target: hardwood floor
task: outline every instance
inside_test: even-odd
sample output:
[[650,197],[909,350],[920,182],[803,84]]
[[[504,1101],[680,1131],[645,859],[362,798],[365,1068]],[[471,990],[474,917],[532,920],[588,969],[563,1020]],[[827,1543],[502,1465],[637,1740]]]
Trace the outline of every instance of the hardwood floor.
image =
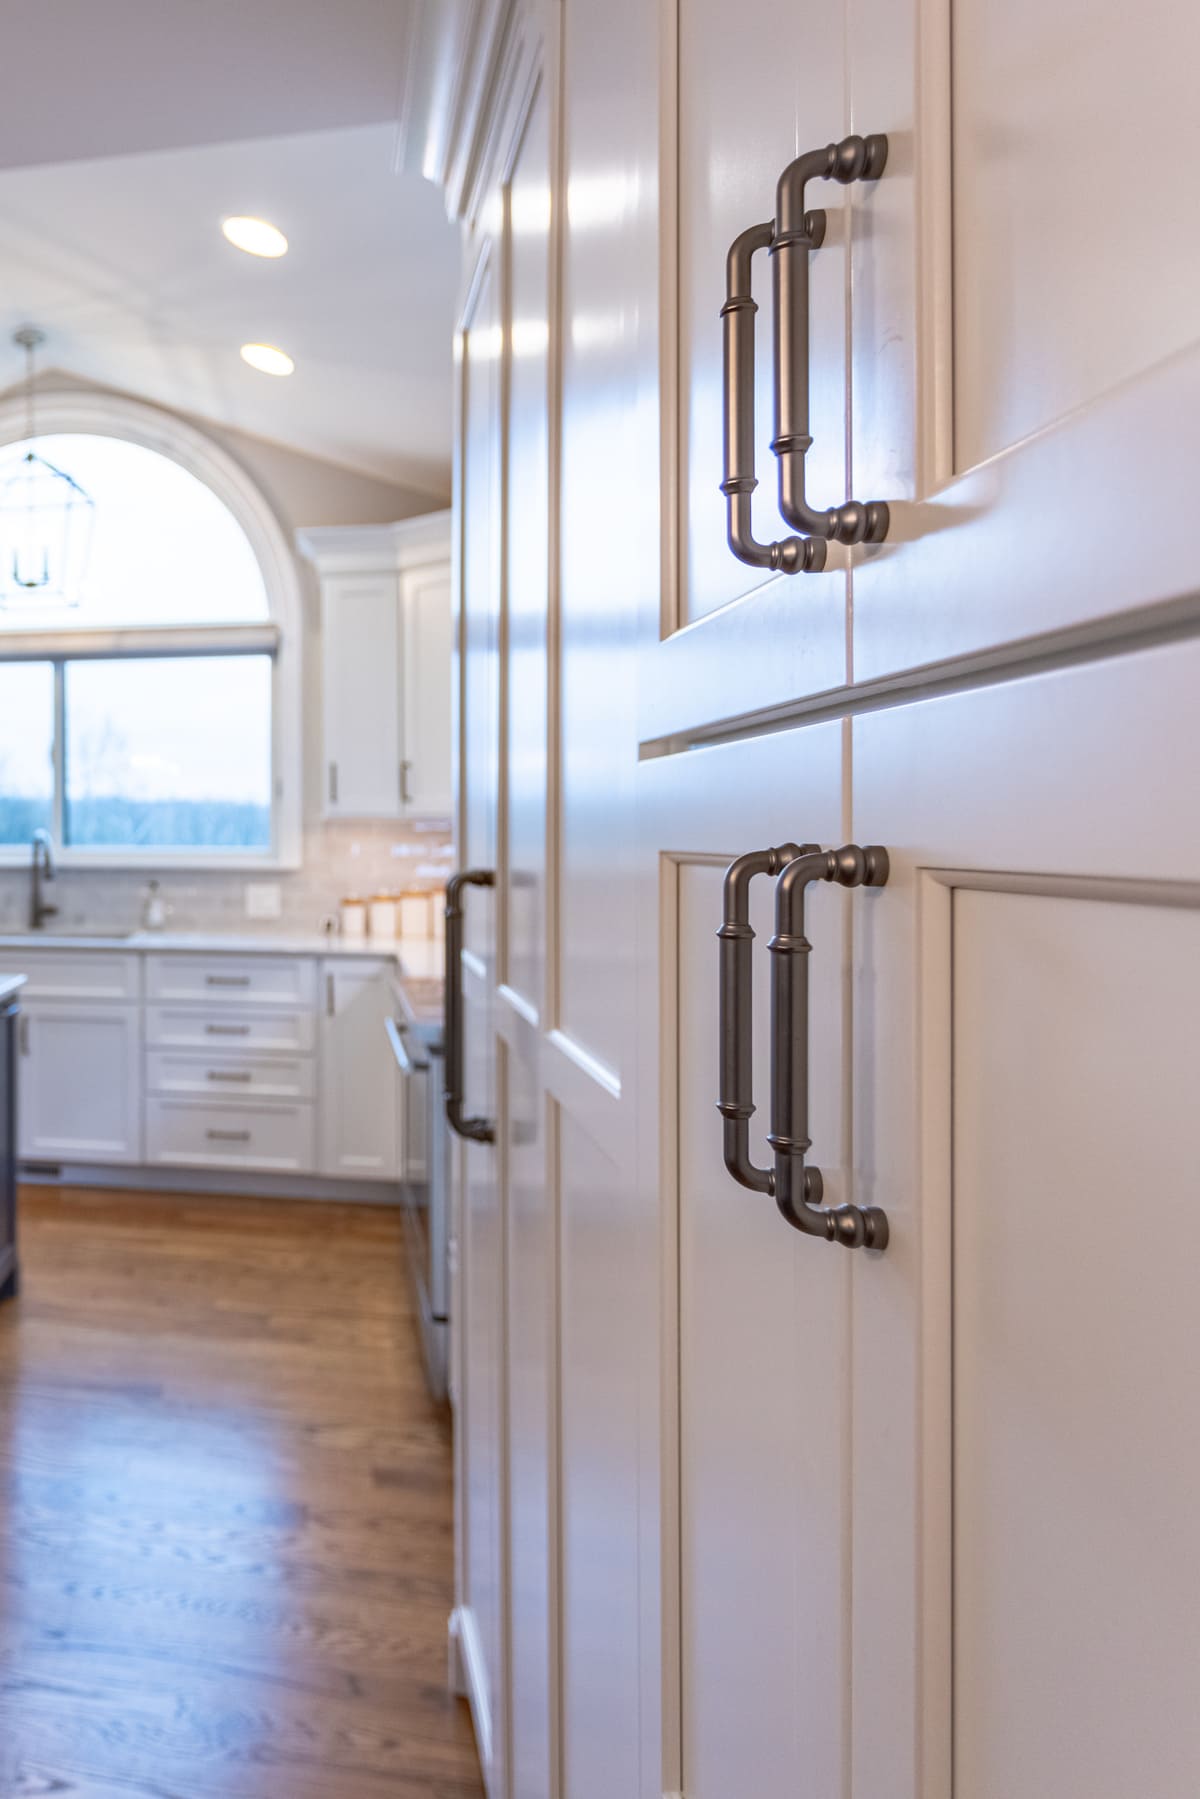
[[482,1791],[466,1707],[445,1692],[446,1624],[453,1589],[449,1422],[426,1394],[402,1275],[399,1218],[385,1209],[41,1189],[22,1192],[22,1297],[0,1308],[0,1797],[63,1799],[480,1799]]

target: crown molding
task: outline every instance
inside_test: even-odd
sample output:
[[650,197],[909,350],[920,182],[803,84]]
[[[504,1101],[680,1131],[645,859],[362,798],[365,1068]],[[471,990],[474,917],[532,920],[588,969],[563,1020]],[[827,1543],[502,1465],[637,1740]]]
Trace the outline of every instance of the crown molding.
[[300,554],[313,563],[321,576],[337,574],[398,573],[449,560],[451,545],[451,514],[448,510],[376,526],[328,526],[304,528],[296,533],[296,544]]
[[450,217],[468,220],[478,192],[480,168],[486,158],[492,127],[492,113],[519,0],[422,0],[411,43],[397,143],[397,171],[418,173],[442,187]]

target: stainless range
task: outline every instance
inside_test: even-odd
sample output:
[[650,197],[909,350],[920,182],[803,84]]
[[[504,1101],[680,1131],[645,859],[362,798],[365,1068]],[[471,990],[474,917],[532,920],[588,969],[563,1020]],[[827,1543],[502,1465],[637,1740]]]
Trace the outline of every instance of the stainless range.
[[403,1200],[406,1252],[430,1389],[438,1399],[447,1397],[449,1364],[449,1310],[450,1300],[447,1135],[443,1110],[442,1022],[413,1007],[410,991],[402,981],[394,982],[396,1005],[386,1027],[401,1082],[402,1115],[405,1122],[406,1161]]

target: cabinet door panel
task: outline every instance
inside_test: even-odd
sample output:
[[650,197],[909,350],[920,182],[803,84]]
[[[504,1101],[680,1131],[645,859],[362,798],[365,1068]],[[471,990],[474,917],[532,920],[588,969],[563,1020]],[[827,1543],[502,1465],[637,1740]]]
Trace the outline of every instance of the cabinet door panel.
[[81,1163],[132,1163],[141,1160],[141,1070],[140,1013],[137,1008],[90,1003],[26,1006],[19,1029],[23,1053],[18,1074],[19,1108],[18,1144],[21,1158],[65,1160]]
[[404,797],[407,812],[449,816],[453,805],[451,765],[451,657],[452,617],[450,571],[447,562],[434,568],[414,571],[404,577],[402,597],[404,644],[404,706],[403,727],[405,768]]
[[393,1061],[384,1025],[391,1012],[391,994],[386,972],[369,967],[323,964],[322,972],[326,1005],[320,1027],[321,1171],[329,1176],[395,1181],[400,1175],[399,1113]]
[[[1191,525],[1191,472],[1200,456],[1200,327],[1190,299],[1200,280],[1200,231],[1187,177],[1200,147],[1200,124],[1188,94],[1200,43],[1196,9],[1118,0],[1040,8],[1031,0],[997,8],[981,0],[856,0],[850,11],[850,88],[855,129],[889,131],[900,152],[856,207],[852,249],[852,440],[856,481],[894,504],[889,544],[859,557],[854,577],[854,673],[859,680],[1010,645],[1164,604],[1192,612],[1200,581],[1200,546]],[[1129,153],[1131,144],[1152,146],[1147,164]]]
[[399,729],[399,696],[401,676],[401,648],[397,577],[383,572],[378,575],[332,575],[322,585],[324,756],[324,809],[328,817],[395,817],[400,807],[400,765],[403,755]]
[[[970,890],[954,894],[953,1414],[955,1789],[986,1799],[1075,1792],[1102,1799],[1200,1789],[1200,1735],[1191,1701],[1200,1653],[1200,1550],[1194,1529],[1200,1437],[1179,1403],[1200,1385],[1200,1350],[1190,1258],[1170,1251],[1190,1238],[1194,1196],[1193,1116],[1200,989],[1200,910]],[[1154,1226],[1131,1241],[1126,1218],[1142,1194]]]
[[[668,311],[662,402],[668,466],[678,471],[678,555],[667,563],[679,583],[664,594],[650,671],[639,685],[640,737],[660,737],[783,703],[842,683],[846,676],[846,553],[834,546],[823,574],[774,575],[739,561],[728,546],[724,495],[723,330],[727,252],[740,233],[774,217],[778,177],[798,153],[840,138],[846,130],[842,17],[838,9],[781,9],[771,0],[751,0],[734,18],[715,0],[692,0],[676,8],[662,87],[677,115],[676,157],[665,164],[676,191],[662,211],[664,304]],[[807,458],[809,499],[824,507],[847,497],[846,417],[847,221],[855,190],[819,180],[811,187],[807,204],[827,212],[826,242],[809,259],[810,299],[808,339],[810,426],[814,444]],[[769,446],[775,433],[772,274],[771,257],[763,250],[753,260],[756,329],[755,532],[764,544],[790,536],[777,505],[777,461]]]
[[[849,1478],[849,1414],[835,1374],[849,1343],[851,1255],[787,1226],[769,1195],[741,1187],[726,1170],[719,1113],[718,948],[724,869],[735,855],[775,844],[842,841],[842,727],[836,723],[654,760],[639,771],[646,860],[645,908],[660,907],[663,1144],[643,1146],[648,1192],[661,1193],[668,1377],[664,1419],[667,1447],[660,1525],[669,1597],[665,1633],[668,1674],[664,1785],[703,1799],[727,1799],[730,1793],[839,1793],[847,1776],[849,1556],[845,1509]],[[849,1198],[843,1080],[845,977],[852,913],[862,896],[820,887],[808,897],[811,1133],[829,1204]],[[764,874],[751,887],[754,1099],[752,1153],[757,1166],[770,1163],[769,997],[774,881]]]
[[[497,1154],[494,1145],[452,1137],[449,1159],[457,1230],[455,1385],[457,1577],[455,1626],[489,1792],[504,1799],[508,1761],[504,1570],[504,1224]],[[485,251],[462,332],[460,455],[456,516],[462,528],[456,669],[458,813],[456,850],[460,867],[496,870],[498,852],[501,580],[501,344],[500,245]],[[496,976],[497,895],[492,889],[470,886],[464,896],[464,949],[461,961],[465,1114],[496,1120],[498,1077],[492,1001]]]
[[854,1342],[844,1388],[854,1416],[854,1764],[865,1791],[922,1799],[1188,1792],[1200,1777],[1200,1729],[1182,1686],[1200,1651],[1200,1561],[1193,1538],[1200,1442],[1182,1398],[1200,1374],[1191,1288],[1179,1267],[1195,1180],[1192,1117],[1200,959],[1200,838],[1177,823],[1196,816],[1192,755],[1200,646],[1159,650],[863,717],[854,722],[855,828],[889,844],[893,877],[866,908],[856,943],[854,1069],[856,1183],[892,1220],[887,1254],[854,1265]]

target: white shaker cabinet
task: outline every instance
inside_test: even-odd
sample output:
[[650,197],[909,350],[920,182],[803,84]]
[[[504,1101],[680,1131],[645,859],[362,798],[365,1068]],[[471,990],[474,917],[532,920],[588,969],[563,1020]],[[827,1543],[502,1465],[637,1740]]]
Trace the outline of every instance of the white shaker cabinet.
[[319,1172],[330,1177],[391,1181],[399,1178],[402,1148],[401,1118],[392,1060],[386,1052],[385,1021],[392,1012],[388,962],[325,960],[321,965],[322,1012],[320,1042]]
[[322,692],[322,809],[327,818],[392,818],[408,813],[444,814],[450,811],[450,536],[448,515],[439,513],[385,526],[317,528],[300,533],[300,546],[317,568],[321,590]]
[[25,1005],[18,1023],[18,1153],[21,1159],[96,1164],[140,1162],[142,1153],[141,1014],[139,1006],[88,1000]]

